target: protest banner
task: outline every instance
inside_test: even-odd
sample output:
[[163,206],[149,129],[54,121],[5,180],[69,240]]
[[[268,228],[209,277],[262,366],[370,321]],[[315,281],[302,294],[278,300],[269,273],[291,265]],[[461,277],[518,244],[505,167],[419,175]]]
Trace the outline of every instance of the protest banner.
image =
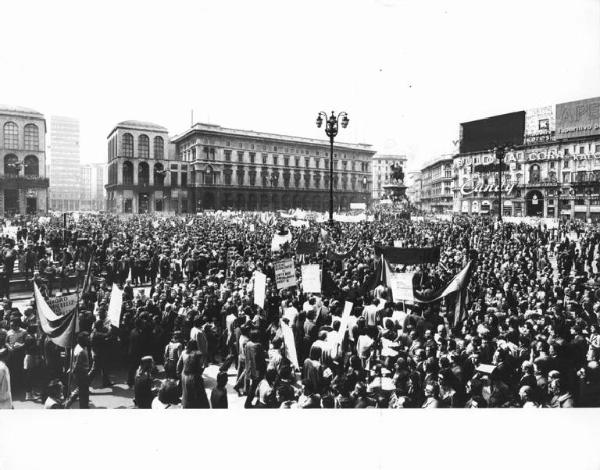
[[266,275],[260,272],[255,271],[254,276],[254,304],[258,305],[259,307],[264,308],[265,297],[266,289]]
[[57,316],[62,316],[70,312],[77,307],[77,294],[76,294],[72,294],[59,297],[51,297],[47,299],[47,304]]
[[302,288],[304,292],[313,293],[321,293],[321,272],[319,264],[309,264],[301,266],[302,274]]
[[282,289],[290,287],[295,287],[297,282],[295,271],[294,263],[292,259],[284,259],[274,263],[275,274],[275,278],[276,284],[278,289]]
[[397,302],[401,300],[406,301],[414,302],[413,280],[414,276],[414,272],[409,273],[390,273],[388,279],[387,278],[388,285],[391,289],[394,302]]

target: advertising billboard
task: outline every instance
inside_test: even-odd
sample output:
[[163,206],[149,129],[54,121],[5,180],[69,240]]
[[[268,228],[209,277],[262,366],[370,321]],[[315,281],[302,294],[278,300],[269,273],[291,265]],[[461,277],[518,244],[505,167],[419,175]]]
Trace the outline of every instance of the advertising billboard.
[[530,144],[542,142],[547,142],[551,140],[556,127],[556,123],[554,111],[554,106],[547,106],[545,107],[530,109],[526,111],[525,134],[525,143]]
[[524,140],[525,124],[525,111],[520,111],[512,113],[490,117],[485,119],[478,120],[465,123],[461,123],[461,130],[460,153],[483,151],[491,149],[496,145],[522,145]]
[[556,106],[556,130],[555,135],[557,139],[573,138],[597,135],[600,135],[600,97],[558,104]]

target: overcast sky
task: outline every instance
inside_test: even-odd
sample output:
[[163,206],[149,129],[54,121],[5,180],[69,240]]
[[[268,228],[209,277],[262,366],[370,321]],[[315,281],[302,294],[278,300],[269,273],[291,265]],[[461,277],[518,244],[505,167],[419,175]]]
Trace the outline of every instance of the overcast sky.
[[0,103],[33,107],[48,116],[55,114],[80,118],[82,161],[106,161],[106,136],[117,122],[129,119],[152,121],[167,127],[172,135],[184,131],[190,123],[190,110],[194,109],[194,120],[226,126],[324,139],[324,132],[313,124],[319,110],[348,111],[351,125],[339,134],[340,141],[370,143],[380,153],[403,153],[409,155],[409,169],[417,169],[426,161],[453,150],[460,122],[519,110],[600,95],[600,0],[407,1],[401,0],[328,1],[324,0],[281,1],[245,0],[192,1],[76,1],[11,1],[2,5],[2,35],[6,40],[0,51]]

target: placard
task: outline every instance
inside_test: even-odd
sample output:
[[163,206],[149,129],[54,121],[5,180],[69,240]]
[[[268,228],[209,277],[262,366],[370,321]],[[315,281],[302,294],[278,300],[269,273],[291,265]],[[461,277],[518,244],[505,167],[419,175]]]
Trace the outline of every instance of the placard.
[[48,305],[56,315],[62,316],[70,312],[77,307],[77,303],[78,295],[76,294],[72,294],[59,297],[51,297],[46,300]]
[[304,292],[313,293],[321,293],[321,272],[319,264],[309,264],[301,266],[302,274],[302,287]]
[[296,287],[297,280],[296,277],[294,263],[292,259],[284,259],[274,263],[275,275],[276,284],[278,289],[282,289],[290,287]]
[[265,297],[266,289],[266,275],[260,272],[255,271],[254,276],[254,304],[258,305],[259,307],[264,308]]

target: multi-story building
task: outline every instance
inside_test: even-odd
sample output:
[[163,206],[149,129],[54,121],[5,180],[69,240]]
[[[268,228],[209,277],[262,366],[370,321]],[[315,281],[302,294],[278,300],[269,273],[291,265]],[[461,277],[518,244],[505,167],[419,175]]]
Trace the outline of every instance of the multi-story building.
[[106,165],[102,163],[95,163],[91,164],[85,164],[81,166],[81,185],[80,210],[89,211],[99,211],[105,209],[104,178],[105,169]]
[[81,190],[80,167],[80,128],[78,119],[60,116],[51,116],[50,121],[49,146],[48,144],[50,187],[49,191],[50,201],[50,209],[58,211],[76,211],[80,209],[80,194]]
[[[561,217],[565,219],[600,220],[600,97],[493,117],[465,124],[470,127],[467,144],[454,159],[454,211],[467,214],[498,214],[499,204],[498,191],[502,191],[502,213],[506,216],[520,216]],[[497,161],[486,140],[507,141],[514,146],[505,155],[501,188],[498,187],[499,175]],[[490,126],[486,124],[485,129],[478,129],[484,121],[496,123],[490,134]],[[493,132],[503,135],[503,140],[494,136]],[[485,140],[481,139],[481,134],[486,136]]]
[[130,120],[118,123],[108,136],[108,182],[106,186],[107,196],[107,210],[120,213],[177,212],[189,212],[189,199],[187,179],[189,165],[176,160],[172,153],[167,128],[148,122]]
[[408,199],[412,206],[418,209],[421,209],[421,196],[422,176],[420,171],[407,172],[407,176],[405,182],[407,186],[406,195]]
[[374,201],[379,200],[383,198],[385,191],[383,187],[385,184],[390,182],[393,164],[399,164],[405,172],[407,157],[404,155],[383,155],[377,154],[373,157],[372,174],[373,185],[372,198]]
[[48,191],[49,181],[46,175],[46,160],[45,145],[46,123],[44,116],[38,112],[27,108],[19,107],[0,106],[0,154],[3,160],[3,164],[0,168],[0,216],[8,216],[19,214],[38,214],[48,212]]
[[[295,208],[327,210],[329,206],[329,141],[226,128],[219,126],[198,123],[171,140],[172,153],[165,152],[169,159],[161,159],[145,151],[141,153],[133,148],[133,142],[138,142],[141,137],[146,143],[160,137],[167,143],[167,129],[154,125],[136,126],[129,121],[119,124],[109,135],[109,165],[107,186],[109,210],[120,212],[170,211],[183,212],[218,209],[253,210],[274,210]],[[371,160],[374,154],[370,145],[337,143],[334,148],[334,209],[348,209],[352,202],[370,202],[371,174]]]
[[451,212],[453,205],[453,196],[452,191],[453,187],[452,156],[443,156],[424,166],[421,171],[420,208],[426,212],[441,213]]

